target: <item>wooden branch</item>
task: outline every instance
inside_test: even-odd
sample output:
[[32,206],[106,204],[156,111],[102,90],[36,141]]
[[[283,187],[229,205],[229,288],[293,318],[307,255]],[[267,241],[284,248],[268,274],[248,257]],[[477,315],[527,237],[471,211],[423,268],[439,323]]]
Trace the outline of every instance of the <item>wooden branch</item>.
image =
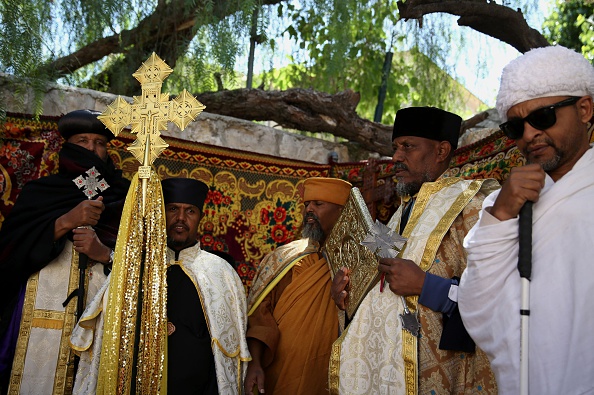
[[329,133],[359,143],[362,148],[388,156],[392,155],[391,141],[392,127],[373,122],[359,117],[355,111],[360,98],[359,94],[351,90],[347,90],[333,95],[311,90],[297,88],[284,91],[266,91],[258,89],[242,89],[203,93],[196,96],[206,107],[207,112],[254,121],[273,121],[286,128],[312,132]]
[[477,0],[455,1],[417,0],[409,0],[405,2],[399,1],[398,6],[401,19],[420,19],[425,15],[433,13],[447,13],[459,16],[458,25],[467,26],[471,28],[507,43],[523,53],[531,49],[551,45],[541,33],[529,26],[520,10],[514,10],[506,6],[500,5],[490,1]]
[[482,111],[484,112],[479,113],[468,119],[463,121],[461,127],[460,135],[461,135],[467,130],[474,127],[481,122],[487,119],[489,115],[490,114],[486,111]]
[[[127,53],[155,42],[164,42],[171,46],[179,46],[182,41],[190,41],[196,33],[196,20],[194,16],[198,13],[204,11],[207,0],[189,2],[185,0],[174,0],[172,1],[159,1],[155,11],[140,22],[134,29],[124,30],[117,34],[99,39],[81,48],[73,53],[49,63],[45,66],[63,76],[72,73],[78,69],[113,53]],[[238,11],[239,3],[232,0],[218,0],[213,11],[215,17],[221,19]],[[170,66],[174,67],[177,58],[168,58],[159,54]],[[264,0],[261,4],[276,4],[287,0]]]

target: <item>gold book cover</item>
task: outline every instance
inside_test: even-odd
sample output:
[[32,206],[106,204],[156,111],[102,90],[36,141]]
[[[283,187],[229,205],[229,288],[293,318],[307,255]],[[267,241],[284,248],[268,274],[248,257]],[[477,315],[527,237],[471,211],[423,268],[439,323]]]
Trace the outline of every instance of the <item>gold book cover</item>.
[[341,267],[347,267],[350,271],[350,282],[348,290],[349,294],[346,306],[346,314],[352,318],[358,307],[369,290],[379,279],[378,265],[379,257],[361,243],[372,230],[374,223],[364,200],[358,188],[353,187],[340,217],[332,230],[325,243],[324,250],[334,276]]

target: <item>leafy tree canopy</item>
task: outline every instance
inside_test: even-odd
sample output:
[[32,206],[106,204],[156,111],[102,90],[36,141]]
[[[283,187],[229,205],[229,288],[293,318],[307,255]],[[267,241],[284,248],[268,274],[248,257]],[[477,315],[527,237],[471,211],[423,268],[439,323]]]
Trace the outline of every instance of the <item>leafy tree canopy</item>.
[[581,0],[565,1],[557,0],[556,4],[556,8],[553,12],[546,20],[543,26],[544,30],[544,34],[551,43],[565,46],[581,53],[594,65],[594,1],[590,0]]
[[[372,119],[382,82],[387,88],[382,123],[391,124],[396,110],[408,105],[428,105],[437,106],[469,116],[464,99],[465,92],[447,73],[452,71],[450,49],[466,46],[464,26],[506,42],[522,52],[537,46],[548,45],[547,40],[527,23],[524,16],[534,14],[538,0],[506,1],[468,0],[464,1],[406,0],[264,0],[3,0],[0,4],[0,70],[27,80],[28,85],[41,86],[46,80],[126,95],[138,94],[141,89],[131,75],[153,51],[176,70],[166,81],[166,89],[174,95],[185,87],[197,94],[208,91],[241,88],[247,67],[238,68],[237,60],[246,56],[250,41],[257,43],[260,55],[255,61],[259,74],[254,85],[269,89],[305,88],[334,95],[351,89],[360,95],[355,108],[348,107],[357,98],[351,95],[334,96],[336,107],[343,98],[348,113],[341,123],[357,123],[359,118]],[[549,41],[558,41],[572,47],[561,38],[574,37],[578,29],[583,51],[592,51],[592,21],[591,2],[581,1],[582,7],[576,11],[568,3],[561,2],[551,20],[563,21],[562,28],[549,28]],[[365,144],[388,132],[383,129],[362,122],[366,135],[357,140]],[[383,75],[386,53],[394,53],[389,73]],[[324,115],[323,109],[305,106],[302,111]],[[247,119],[263,119],[267,114],[242,114]],[[299,129],[299,120],[290,120],[287,124]],[[340,135],[341,126],[330,132]],[[267,118],[273,121],[278,112]]]

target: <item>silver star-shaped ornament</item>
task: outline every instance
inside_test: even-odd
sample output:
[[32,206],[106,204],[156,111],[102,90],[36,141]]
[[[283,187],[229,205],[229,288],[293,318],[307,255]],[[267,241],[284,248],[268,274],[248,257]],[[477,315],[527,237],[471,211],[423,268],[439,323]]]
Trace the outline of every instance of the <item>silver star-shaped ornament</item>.
[[377,220],[366,236],[360,243],[375,253],[377,253],[380,258],[395,258],[405,243],[407,239],[401,236],[385,225],[378,220]]
[[100,174],[93,165],[93,167],[86,171],[87,177],[81,175],[72,180],[76,184],[79,189],[83,189],[83,192],[88,199],[91,199],[98,194],[97,190],[102,192],[110,187],[105,180],[99,180]]

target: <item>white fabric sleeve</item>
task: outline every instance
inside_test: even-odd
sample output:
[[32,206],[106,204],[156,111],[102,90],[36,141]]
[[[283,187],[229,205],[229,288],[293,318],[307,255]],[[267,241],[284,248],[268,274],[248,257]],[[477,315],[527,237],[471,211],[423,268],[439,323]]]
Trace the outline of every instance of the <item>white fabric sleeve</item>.
[[492,205],[499,193],[495,192],[485,199],[479,220],[464,239],[464,246],[467,251],[467,267],[461,278],[458,291],[458,305],[465,327],[478,346],[485,351],[491,363],[498,382],[500,393],[516,393],[519,386],[519,374],[520,310],[520,279],[517,269],[518,245],[518,218],[502,221],[498,220],[484,210]]

